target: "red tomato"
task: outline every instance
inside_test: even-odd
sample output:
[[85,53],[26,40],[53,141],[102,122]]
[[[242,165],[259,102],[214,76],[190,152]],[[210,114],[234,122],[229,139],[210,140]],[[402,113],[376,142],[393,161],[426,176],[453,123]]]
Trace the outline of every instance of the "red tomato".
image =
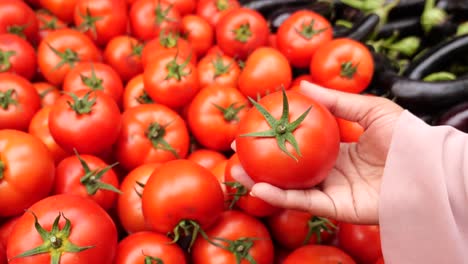
[[216,40],[218,45],[227,55],[241,59],[247,58],[249,54],[258,48],[268,44],[269,30],[267,22],[263,16],[258,12],[254,10],[243,8],[239,8],[232,10],[222,17],[216,25],[215,31],[216,33]]
[[11,73],[0,73],[0,129],[6,129],[27,130],[30,122],[34,115],[41,108],[40,96],[30,82],[21,76]]
[[56,101],[60,98],[61,94],[61,91],[55,86],[49,83],[45,82],[38,82],[32,84],[36,90],[40,97],[41,101],[41,105],[42,107],[54,105]]
[[62,84],[66,74],[79,62],[101,61],[101,54],[99,50],[91,40],[84,34],[72,29],[60,29],[51,33],[42,40],[37,51],[39,69],[43,75],[51,84],[58,85]]
[[310,264],[314,263],[321,264],[356,264],[356,262],[349,256],[346,253],[335,247],[330,246],[318,245],[307,245],[299,248],[293,251],[285,260],[282,264]]
[[184,158],[188,155],[189,141],[189,133],[184,120],[176,112],[165,106],[153,104],[146,104],[130,108],[125,111],[122,116],[122,128],[116,144],[115,154],[120,164],[128,170],[133,169],[138,166],[147,163],[164,162],[179,158]]
[[223,154],[217,151],[206,149],[198,149],[194,151],[186,158],[210,170],[214,169],[214,168],[218,163],[227,159]]
[[341,142],[357,142],[362,134],[364,133],[364,129],[359,123],[350,121],[340,118],[336,118],[340,133]]
[[231,170],[233,166],[239,165],[240,163],[237,153],[234,153],[229,159],[225,169],[225,175],[224,184],[228,193],[230,197],[230,203],[229,207],[232,209],[234,205],[240,209],[244,212],[255,217],[263,217],[268,216],[274,214],[279,211],[279,208],[275,207],[256,197],[250,195],[248,189],[237,181],[235,181],[231,174]]
[[125,34],[127,31],[128,20],[126,0],[81,0],[77,2],[74,12],[74,25],[82,32],[84,32],[99,45],[102,46],[106,45],[112,38]]
[[42,9],[36,11],[36,15],[38,22],[39,30],[38,32],[39,42],[41,41],[48,35],[52,32],[59,29],[63,29],[67,27],[67,24],[59,19],[58,18],[47,11]]
[[206,233],[211,240],[211,243],[201,237],[197,239],[191,251],[193,264],[212,264],[216,263],[231,264],[246,263],[269,264],[273,263],[274,249],[268,230],[260,220],[238,211],[227,211],[222,214],[220,220]]
[[[96,203],[89,199],[73,195],[54,195],[46,198],[34,204],[19,218],[12,231],[7,244],[7,254],[11,264],[28,263],[60,263],[64,264],[81,263],[94,263],[111,264],[117,247],[117,232],[115,224],[109,215]],[[27,254],[30,256],[17,256],[23,253],[40,246],[45,246],[45,252],[37,254]],[[76,252],[72,246],[78,247],[80,251]]]
[[276,34],[273,34],[273,33],[269,35],[268,42],[268,46],[274,48],[274,49],[278,49],[277,44],[277,38]]
[[225,207],[225,209],[229,209],[229,204],[226,203],[230,200],[227,193],[225,183],[224,185],[225,179],[225,173],[226,167],[228,160],[223,160],[219,162],[210,170],[213,174],[218,180],[219,182],[224,195]]
[[139,74],[130,80],[127,84],[124,90],[123,99],[123,109],[126,110],[133,107],[143,104],[150,104],[154,103],[154,102],[145,91],[144,86],[143,74]]
[[143,44],[137,39],[130,36],[119,36],[111,39],[108,43],[104,51],[104,59],[107,64],[114,68],[116,72],[120,75],[123,81],[128,81],[137,75],[143,72],[142,60],[142,56]]
[[338,246],[359,262],[363,264],[374,264],[382,255],[380,233],[379,225],[358,225],[340,222],[338,232]]
[[3,245],[0,245],[0,264],[7,264],[6,251]]
[[85,90],[81,90],[75,93],[66,94],[61,97],[53,107],[50,113],[49,120],[49,127],[51,134],[58,144],[66,151],[70,153],[75,149],[82,154],[102,154],[112,146],[118,137],[121,123],[120,111],[116,103],[111,97],[100,91],[90,92]]
[[282,89],[289,89],[292,79],[292,70],[287,59],[278,50],[268,47],[263,47],[257,49],[249,56],[239,77],[238,84],[239,89],[245,96],[257,99],[276,91],[280,91]]
[[25,40],[17,35],[9,34],[0,34],[0,58],[3,58],[0,62],[0,72],[8,72],[15,73],[29,80],[33,78],[36,72],[36,67],[37,61],[35,52],[34,47]]
[[34,12],[24,1],[10,0],[2,0],[0,3],[0,34],[9,33],[15,34],[26,39],[32,43],[36,44],[38,37],[38,22]]
[[207,51],[206,56],[211,55],[225,55],[224,53],[218,45],[215,45],[213,46]]
[[313,82],[312,76],[309,74],[305,74],[298,76],[292,80],[291,86],[300,86],[300,83],[303,81]]
[[284,21],[278,29],[277,34],[277,47],[288,59],[293,67],[306,68],[310,65],[312,58],[320,46],[325,46],[333,37],[333,28],[329,21],[321,15],[313,11],[307,10],[301,10],[295,12]]
[[145,221],[142,210],[142,203],[141,198],[144,186],[153,172],[162,164],[158,163],[147,163],[149,164],[144,164],[134,169],[127,174],[122,182],[120,187],[121,193],[118,197],[117,204],[117,211],[120,222],[125,230],[129,234],[147,230],[150,230]]
[[197,57],[201,57],[210,49],[214,42],[214,30],[212,26],[205,19],[200,16],[194,15],[188,15],[183,17],[182,22],[181,29],[181,33],[186,37],[188,41],[191,45]]
[[117,249],[117,253],[115,257],[114,264],[125,264],[148,263],[175,264],[183,264],[187,263],[185,257],[184,251],[176,244],[172,244],[170,239],[164,235],[152,232],[137,232],[139,233],[132,234],[124,238],[119,244]]
[[378,261],[374,264],[385,264],[384,261],[384,260],[382,257],[378,259]]
[[197,0],[164,0],[176,8],[179,12],[181,16],[184,16],[189,15],[195,11],[196,5]]
[[73,22],[75,7],[77,3],[80,0],[39,0],[40,5],[45,9],[49,10],[49,11],[61,20],[67,23]]
[[236,61],[232,58],[226,55],[208,54],[200,60],[197,67],[198,71],[198,77],[201,89],[210,85],[218,85],[232,87],[237,87],[238,80],[241,70],[238,65]]
[[328,88],[353,93],[359,93],[366,89],[372,79],[374,68],[373,58],[366,46],[355,40],[344,38],[334,40],[318,49],[316,56],[314,56],[310,64],[310,72],[314,83]]
[[209,22],[211,26],[215,27],[218,22],[224,15],[230,11],[242,7],[238,0],[200,0],[197,4],[196,10],[196,14],[201,17],[205,19]]
[[13,228],[20,216],[16,216],[11,218],[1,224],[0,227],[0,245],[4,247],[6,249],[8,237],[9,237]]
[[[323,105],[295,91],[274,92],[264,97],[253,107],[249,111],[239,124],[238,136],[236,140],[236,147],[242,166],[255,182],[267,182],[284,189],[299,189],[310,188],[316,185],[326,178],[334,164],[338,155],[340,141],[338,127],[334,117]],[[269,124],[263,114],[259,111],[259,107],[263,107],[275,120]],[[297,148],[290,143],[292,136],[297,143]],[[289,105],[284,114],[283,103]],[[300,127],[295,121],[300,120]],[[266,132],[268,136],[261,136]]]
[[289,250],[287,250],[283,248],[276,246],[275,249],[275,255],[274,264],[283,264],[286,257],[292,252]]
[[10,130],[4,129],[0,131],[0,209],[0,217],[15,216],[21,214],[27,208],[37,201],[47,196],[52,189],[54,178],[55,167],[53,158],[44,144],[37,138],[29,134],[15,130]]

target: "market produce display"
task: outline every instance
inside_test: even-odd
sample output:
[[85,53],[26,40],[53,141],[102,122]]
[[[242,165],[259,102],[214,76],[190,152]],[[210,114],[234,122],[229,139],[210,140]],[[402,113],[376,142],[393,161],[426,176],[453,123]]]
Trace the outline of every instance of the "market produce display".
[[314,215],[309,212],[279,208],[249,194],[249,189],[232,178],[231,169],[241,164],[254,181],[266,182],[285,189],[308,189],[319,185],[327,176],[337,158],[341,142],[357,142],[364,129],[359,124],[333,116],[324,106],[300,93],[300,82],[304,80],[339,91],[390,98],[431,125],[449,125],[468,133],[468,5],[463,1],[445,0],[0,0],[0,264],[135,263],[179,264],[289,264],[314,263],[371,264],[384,263],[378,225],[356,225]]

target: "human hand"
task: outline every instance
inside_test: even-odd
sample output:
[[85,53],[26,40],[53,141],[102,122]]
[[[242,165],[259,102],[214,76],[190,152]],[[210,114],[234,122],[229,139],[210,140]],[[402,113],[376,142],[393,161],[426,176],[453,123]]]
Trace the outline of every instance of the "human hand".
[[266,183],[254,183],[241,166],[233,167],[231,173],[236,180],[251,190],[251,194],[275,206],[285,208],[309,211],[315,215],[352,223],[369,224],[378,224],[378,210],[380,186],[386,160],[390,145],[395,124],[403,109],[399,106],[386,98],[345,93],[325,88],[303,81],[301,85],[301,93],[316,100],[328,108],[333,115],[351,121],[357,122],[364,128],[364,132],[357,143],[341,143],[338,157],[334,167],[327,178],[318,187],[307,190],[283,190]]

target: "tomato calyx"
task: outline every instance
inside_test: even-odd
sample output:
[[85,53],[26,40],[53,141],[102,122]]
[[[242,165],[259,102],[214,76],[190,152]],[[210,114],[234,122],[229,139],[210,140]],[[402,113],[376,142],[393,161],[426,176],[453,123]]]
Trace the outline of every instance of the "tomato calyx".
[[91,77],[86,76],[82,74],[80,74],[81,81],[88,87],[92,90],[94,91],[98,90],[102,90],[104,89],[103,84],[103,79],[98,78],[96,74],[93,66],[91,66]]
[[136,44],[131,43],[131,56],[135,56],[139,58],[143,55],[142,54],[144,46],[142,43],[134,43]]
[[177,243],[181,238],[182,237],[190,237],[191,239],[187,249],[190,253],[190,250],[199,235],[200,235],[206,240],[211,243],[211,241],[208,237],[207,235],[201,227],[196,221],[190,220],[181,220],[175,227],[171,235],[174,237],[171,243]]
[[191,58],[191,54],[180,64],[177,63],[177,54],[171,61],[166,64],[166,68],[168,72],[168,74],[164,80],[168,80],[172,78],[178,80],[176,81],[181,81],[183,77],[189,75],[191,72],[191,70],[185,71],[186,67],[189,63]]
[[271,128],[270,130],[249,133],[240,135],[242,137],[256,137],[267,138],[272,137],[276,138],[277,145],[285,154],[292,158],[296,161],[299,159],[289,151],[288,151],[286,146],[286,142],[289,142],[293,147],[298,157],[302,156],[300,151],[299,146],[293,134],[292,134],[299,126],[304,120],[312,108],[311,106],[293,122],[289,123],[289,105],[285,90],[283,88],[282,92],[283,96],[283,105],[282,114],[279,120],[275,119],[264,107],[251,98],[249,96],[249,100],[265,119]]
[[238,28],[234,29],[233,32],[235,35],[234,39],[240,42],[245,43],[249,40],[252,35],[252,32],[250,28],[250,24],[248,23],[244,23],[246,24],[241,24]]
[[314,29],[315,19],[312,19],[308,24],[304,22],[301,24],[301,28],[295,28],[296,32],[304,38],[308,40],[312,39],[314,36],[319,34],[327,30],[329,28],[326,28]]
[[245,108],[245,105],[242,105],[238,107],[234,106],[238,103],[233,103],[229,105],[229,106],[225,108],[221,106],[214,103],[213,102],[213,106],[217,108],[223,115],[225,121],[230,122],[235,121],[239,121],[238,113],[244,108]]
[[226,0],[217,0],[215,3],[215,5],[218,11],[223,11],[228,9],[229,7],[229,2]]
[[[142,192],[138,191],[136,186],[135,185],[134,189],[135,193],[141,198],[142,198]],[[143,189],[144,189],[144,188],[146,184],[144,184],[138,181],[136,181],[136,184],[137,185]]]
[[322,239],[321,234],[325,231],[330,234],[334,233],[337,228],[329,219],[321,217],[313,216],[309,220],[307,224],[308,226],[308,231],[306,237],[303,242],[303,245],[307,245],[311,239],[312,235],[315,235],[317,240],[317,244],[321,244],[322,243]]
[[103,19],[103,17],[99,16],[92,16],[90,11],[88,7],[86,8],[86,13],[82,15],[81,11],[79,15],[83,20],[83,22],[79,25],[77,29],[82,32],[92,31],[91,32],[93,38],[97,38],[96,22]]
[[353,65],[354,64],[350,61],[348,61],[341,64],[341,69],[340,76],[344,78],[351,79],[353,78],[357,70],[359,63],[355,63],[357,64]]
[[146,256],[143,252],[141,253],[145,256],[144,263],[145,264],[164,264],[163,260],[159,258],[147,255]]
[[0,160],[0,179],[1,181],[4,177],[5,166],[4,162]]
[[0,50],[0,72],[4,72],[8,71],[11,67],[10,57],[16,54],[16,52],[12,50],[8,51],[6,51]]
[[173,19],[168,17],[169,13],[173,7],[173,5],[172,4],[165,9],[163,9],[161,4],[158,0],[158,3],[155,9],[154,8],[155,20],[155,24],[159,26],[160,25],[165,21],[174,22],[174,20]]
[[90,99],[89,97],[91,93],[91,91],[87,93],[81,98],[79,98],[76,94],[72,93],[68,93],[70,97],[72,97],[73,102],[67,101],[67,103],[71,109],[77,113],[79,115],[85,114],[89,114],[91,111],[96,102],[96,97]]
[[71,67],[74,67],[75,63],[79,62],[79,58],[78,53],[73,50],[69,48],[67,48],[62,52],[61,52],[48,43],[46,43],[51,50],[52,50],[54,54],[55,54],[62,59],[61,60],[54,68],[56,70],[63,66],[63,65],[67,64]]
[[[240,264],[243,260],[247,260],[251,264],[256,264],[256,260],[249,253],[250,249],[254,246],[254,241],[260,239],[255,238],[243,237],[236,240],[231,240],[223,238],[215,238],[209,242],[214,245],[225,250],[231,252],[235,256],[236,260],[236,264]],[[228,245],[223,245],[213,241],[216,240]]]
[[163,126],[156,122],[154,122],[150,124],[145,133],[147,137],[151,142],[154,148],[168,151],[174,155],[177,159],[181,157],[179,155],[177,152],[164,138],[166,131],[167,126],[169,126],[171,122]]
[[224,182],[225,185],[231,188],[236,190],[236,192],[234,193],[229,192],[229,196],[233,196],[229,206],[229,209],[233,209],[235,205],[240,199],[241,197],[246,195],[248,194],[248,190],[245,186],[238,182]]
[[13,98],[14,93],[15,95],[15,90],[13,89],[8,89],[8,90],[4,92],[0,91],[0,108],[4,109],[2,110],[6,110],[8,109],[10,105],[17,105],[18,103],[18,101]]
[[44,24],[38,29],[43,30],[56,30],[61,28],[63,28],[58,26],[58,21],[56,17],[52,17],[52,18],[48,20],[41,17],[39,17],[39,20]]
[[232,63],[227,63],[225,64],[223,60],[221,55],[218,54],[215,59],[212,60],[212,64],[215,71],[214,74],[214,78],[216,78],[225,74],[228,73],[232,65]]
[[173,48],[177,46],[178,41],[179,37],[178,35],[171,32],[167,33],[168,34],[161,32],[160,36],[159,37],[159,42],[163,47],[168,48]]
[[23,38],[25,38],[24,30],[26,29],[27,25],[12,25],[8,27],[7,30],[8,33],[14,34]]
[[151,99],[151,97],[145,92],[147,91],[143,91],[136,99],[138,103],[143,104],[150,104],[155,102]]
[[[34,216],[35,222],[34,221],[35,228],[43,240],[43,244],[35,248],[26,251],[14,257],[12,259],[27,257],[36,255],[40,254],[49,253],[51,257],[50,264],[59,264],[61,257],[64,252],[72,253],[76,253],[95,247],[93,246],[87,246],[81,247],[74,244],[69,240],[69,238],[71,231],[71,222],[61,211],[55,219],[53,223],[52,227],[50,231],[45,230],[38,221],[37,217],[31,210],[30,213]],[[59,223],[61,216],[66,220],[64,227],[60,230]]]

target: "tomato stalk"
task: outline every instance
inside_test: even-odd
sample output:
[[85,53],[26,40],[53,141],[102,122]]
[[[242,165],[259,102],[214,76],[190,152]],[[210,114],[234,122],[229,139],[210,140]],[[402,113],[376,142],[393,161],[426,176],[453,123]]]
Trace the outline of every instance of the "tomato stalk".
[[300,151],[299,146],[293,134],[292,134],[299,126],[304,120],[312,108],[311,106],[293,122],[289,123],[289,105],[286,93],[284,89],[282,90],[283,96],[283,105],[282,114],[279,120],[275,119],[264,107],[251,98],[249,96],[249,100],[254,106],[262,115],[265,119],[271,128],[270,130],[263,131],[244,134],[240,135],[242,137],[254,137],[267,138],[272,137],[276,138],[277,145],[282,151],[290,157],[297,161],[299,159],[289,151],[288,151],[286,146],[286,142],[289,142],[293,147],[298,157],[302,156]]
[[3,110],[7,110],[8,109],[10,105],[17,105],[18,103],[18,101],[13,98],[14,93],[15,95],[15,90],[13,89],[8,89],[8,90],[4,92],[0,91],[0,106]]
[[178,40],[179,37],[177,35],[170,32],[167,34],[161,32],[159,38],[159,42],[163,47],[168,48],[173,48],[177,46]]
[[214,68],[215,72],[214,74],[214,78],[216,78],[229,72],[229,71],[231,67],[231,63],[224,64],[224,62],[221,55],[218,54],[214,60],[212,60],[212,64]]
[[252,35],[249,22],[241,25],[238,28],[233,30],[233,32],[235,35],[235,40],[239,41],[240,42],[245,43],[249,40]]
[[103,19],[103,17],[99,16],[93,17],[95,16],[92,16],[90,11],[89,8],[86,8],[86,12],[87,13],[83,14],[80,12],[79,16],[83,19],[83,22],[79,25],[77,29],[83,32],[91,31],[93,38],[97,38],[96,22]]
[[168,74],[164,80],[168,80],[172,78],[176,79],[177,81],[181,81],[183,77],[188,75],[192,72],[189,70],[190,71],[185,71],[186,66],[187,66],[190,61],[191,57],[191,55],[189,56],[180,64],[177,63],[177,54],[166,66],[167,72],[168,70]]
[[240,183],[238,182],[224,182],[225,185],[231,188],[236,190],[236,192],[232,194],[231,193],[228,195],[233,196],[233,198],[229,206],[229,209],[233,209],[235,205],[239,200],[242,197],[248,194],[248,189]]
[[27,25],[12,25],[7,28],[8,33],[14,34],[23,38],[25,38],[24,30],[26,29]]
[[166,127],[170,125],[170,122],[164,126],[163,126],[156,122],[152,122],[148,128],[147,127],[146,134],[147,138],[151,141],[154,148],[159,149],[165,150],[171,152],[177,159],[180,158],[180,157],[177,152],[164,138],[164,137],[166,133]]
[[228,0],[217,0],[215,4],[218,11],[223,11],[228,9],[229,8],[229,4]]
[[4,177],[5,166],[4,162],[0,160],[0,179],[1,181]]
[[145,92],[147,91],[143,91],[141,95],[136,98],[137,101],[141,104],[150,104],[155,102],[151,99],[151,97]]
[[208,237],[207,235],[201,227],[196,221],[190,220],[181,220],[176,226],[173,230],[172,234],[174,237],[171,243],[175,243],[179,241],[182,236],[191,238],[190,242],[188,246],[188,250],[190,253],[190,250],[199,235],[200,235],[206,240],[209,242],[211,241]]
[[353,63],[350,61],[348,61],[341,64],[341,69],[340,76],[348,79],[352,79],[354,76],[357,70],[359,63],[356,63],[354,66]]
[[[61,256],[65,252],[71,253],[75,253],[83,251],[95,247],[93,246],[87,246],[81,247],[74,244],[69,240],[69,238],[71,231],[71,224],[70,219],[66,218],[64,214],[60,212],[53,222],[52,228],[49,232],[43,228],[38,221],[37,217],[34,212],[30,212],[34,217],[35,221],[34,225],[36,230],[39,234],[43,240],[43,244],[35,248],[26,251],[12,258],[13,259],[27,257],[46,253],[50,254],[51,259],[50,264],[59,264]],[[60,230],[59,223],[61,216],[66,220],[64,227]]]
[[89,114],[91,111],[96,102],[96,97],[95,97],[91,99],[89,97],[91,92],[87,92],[82,98],[79,98],[78,96],[73,93],[69,93],[69,94],[72,98],[73,102],[67,101],[67,103],[73,111],[74,111],[79,115],[85,114]]
[[16,52],[12,50],[13,51],[4,51],[0,50],[0,72],[4,72],[8,71],[11,67],[10,57],[16,54]]
[[40,98],[42,99],[49,93],[53,90],[55,89],[51,87],[52,88],[49,88],[39,93]]
[[245,108],[245,105],[242,105],[238,107],[234,106],[238,103],[233,103],[229,105],[229,106],[225,108],[216,104],[213,103],[213,106],[223,113],[223,118],[224,116],[225,121],[230,122],[234,120],[235,121],[239,121],[238,113],[244,108]]
[[303,22],[300,29],[296,28],[296,32],[304,38],[308,40],[313,39],[311,38],[327,30],[327,28],[314,29],[315,19],[312,19],[309,24]]
[[144,263],[145,264],[164,264],[163,260],[159,258],[151,256],[146,255],[142,254],[145,256]]
[[173,22],[173,19],[169,18],[168,15],[171,10],[173,7],[173,5],[172,4],[165,9],[163,9],[159,1],[154,11],[155,17],[155,22],[157,26],[161,25],[162,23],[166,21]]
[[102,90],[104,89],[103,84],[103,79],[98,78],[96,74],[93,66],[91,66],[91,77],[88,77],[82,74],[80,74],[81,81],[88,87],[92,90],[94,91],[98,90]]
[[243,237],[236,240],[232,240],[221,238],[215,238],[213,239],[228,245],[223,245],[212,240],[208,241],[212,244],[218,247],[230,252],[235,256],[236,260],[236,264],[240,264],[243,260],[247,260],[251,264],[256,264],[256,260],[249,253],[250,249],[254,246],[254,241],[260,239],[245,237]]
[[41,17],[39,17],[39,20],[43,23],[42,27],[38,28],[41,30],[56,30],[62,28],[57,25],[57,21],[58,21],[56,17],[54,17],[49,20],[47,20]]
[[71,67],[74,67],[75,63],[79,62],[79,57],[77,53],[71,49],[70,48],[66,48],[63,52],[61,52],[52,46],[48,43],[46,43],[51,50],[52,50],[54,54],[55,54],[62,59],[61,60],[54,68],[56,70],[63,66],[63,65],[67,64]]
[[308,231],[306,237],[303,242],[303,245],[307,245],[309,242],[314,233],[317,239],[317,244],[321,244],[322,243],[322,239],[321,235],[323,231],[325,231],[331,234],[334,233],[334,232],[337,228],[329,219],[321,217],[313,216],[307,223],[308,227]]

